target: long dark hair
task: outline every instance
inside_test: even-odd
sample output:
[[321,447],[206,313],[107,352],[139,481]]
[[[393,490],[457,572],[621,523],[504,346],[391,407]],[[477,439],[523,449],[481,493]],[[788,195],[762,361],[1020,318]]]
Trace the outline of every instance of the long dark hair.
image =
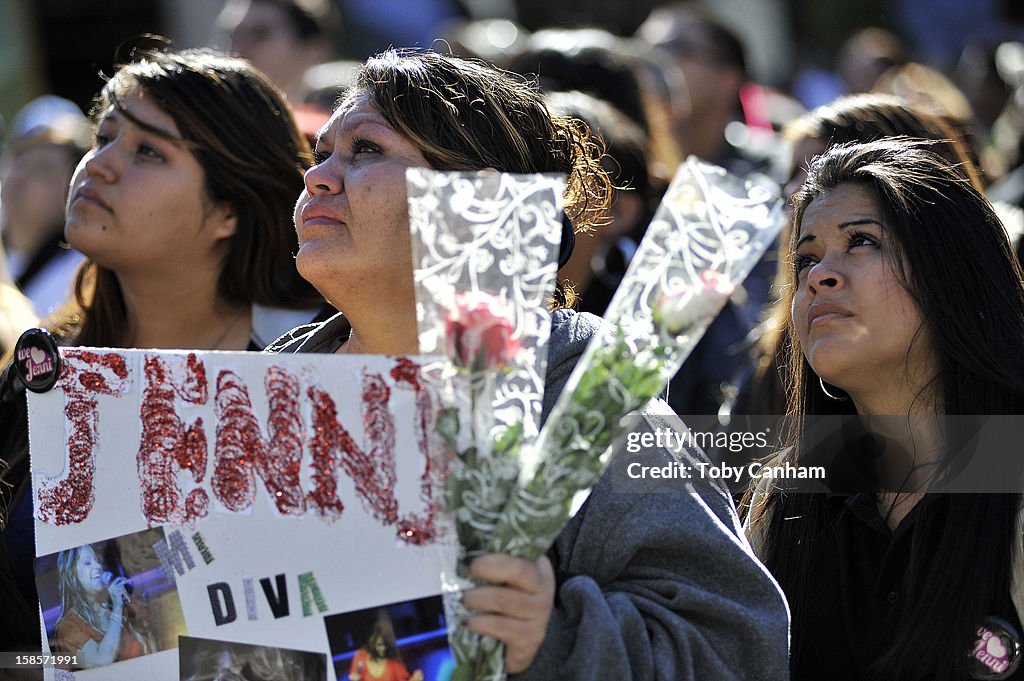
[[944,119],[893,95],[877,94],[855,94],[841,97],[793,120],[784,127],[782,136],[792,141],[808,138],[819,140],[828,145],[861,143],[892,137],[903,136],[933,141],[928,148],[944,158],[969,179],[978,191],[983,191],[981,176],[966,144],[952,125]]
[[[280,91],[246,61],[206,50],[150,51],[136,55],[136,60],[120,67],[98,95],[92,112],[95,117],[112,107],[121,109],[124,96],[141,90],[174,120],[183,138],[188,141],[203,170],[208,196],[217,202],[227,202],[234,207],[238,220],[218,282],[218,296],[234,304],[254,303],[287,308],[315,307],[324,303],[313,287],[299,276],[292,259],[298,243],[292,223],[292,208],[303,186],[303,173],[312,161],[308,144],[297,128],[289,105]],[[115,273],[88,261],[80,271],[75,285],[76,303],[54,323],[56,332],[75,337],[79,345],[125,346],[132,338],[122,292]]]
[[[988,202],[961,173],[922,143],[893,139],[865,144],[834,146],[811,164],[807,181],[794,198],[794,226],[790,249],[794,250],[805,209],[816,198],[842,184],[857,183],[875,195],[895,251],[892,267],[917,305],[937,351],[939,371],[934,388],[941,395],[945,415],[1020,414],[1024,408],[1024,282],[1005,231]],[[1022,495],[1016,494],[952,494],[917,518],[905,586],[906,599],[896,635],[873,669],[880,679],[958,679],[972,627],[1009,600],[1013,544],[1020,539],[1016,521]],[[794,660],[800,657],[802,614],[808,595],[806,567],[818,541],[831,541],[823,494],[784,494],[775,489],[750,511],[753,532],[767,537],[760,556],[779,581],[791,602],[794,624]],[[851,401],[837,401],[825,393],[797,343],[793,343],[790,361],[790,415],[794,424],[787,458],[796,465],[810,416],[855,413]],[[958,463],[949,457],[941,461],[937,476]],[[788,294],[790,303],[796,287],[795,273],[790,276]],[[798,338],[790,318],[790,338]]]

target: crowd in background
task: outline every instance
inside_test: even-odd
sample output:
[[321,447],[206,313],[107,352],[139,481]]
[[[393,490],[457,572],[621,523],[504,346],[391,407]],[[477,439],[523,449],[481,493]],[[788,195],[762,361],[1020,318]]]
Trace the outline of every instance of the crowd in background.
[[[980,181],[1014,238],[1024,230],[1019,206],[1024,198],[1021,138],[1024,119],[1024,26],[1009,3],[986,2],[965,13],[959,2],[923,6],[908,0],[828,14],[800,3],[768,4],[774,13],[764,32],[770,40],[790,32],[793,45],[773,44],[779,54],[766,58],[765,38],[729,3],[647,3],[628,14],[600,7],[551,9],[529,2],[420,1],[395,12],[400,2],[229,0],[218,14],[210,44],[250,60],[286,93],[309,140],[327,119],[352,70],[365,55],[388,46],[424,45],[460,56],[478,57],[537,81],[557,113],[580,116],[603,138],[617,190],[606,225],[578,240],[575,256],[560,274],[574,286],[581,310],[602,313],[677,165],[691,154],[782,194],[807,159],[784,129],[807,111],[847,94],[876,93],[896,96],[913,108],[943,119],[965,146]],[[57,91],[28,103],[8,122],[1,171],[0,229],[6,254],[0,274],[30,298],[32,310],[7,287],[2,298],[9,319],[45,318],[65,302],[81,257],[63,241],[63,186],[88,145],[87,102],[70,102]],[[770,252],[728,304],[669,389],[669,402],[679,413],[702,414],[731,409],[752,381],[760,339],[774,332],[769,306],[774,298],[775,254]],[[0,342],[9,347],[20,323],[0,323]],[[753,4],[746,18],[758,16]]]
[[[538,87],[551,114],[581,119],[601,143],[590,162],[611,177],[613,197],[601,219],[578,220],[575,251],[559,274],[576,309],[600,315],[607,307],[678,165],[691,154],[791,200],[797,232],[819,196],[839,196],[847,179],[827,180],[863,163],[878,168],[912,161],[951,186],[944,199],[970,206],[983,231],[999,223],[1019,258],[1024,248],[1024,19],[1013,2],[876,1],[840,13],[841,3],[752,3],[748,15],[699,2],[631,3],[631,16],[523,0],[405,2],[376,0],[227,0],[217,18],[210,44],[247,60],[281,90],[294,111],[296,128],[280,131],[281,158],[245,158],[247,172],[279,175],[282,206],[303,191],[299,175],[327,136],[321,134],[366,55],[388,47],[425,46],[445,54],[485,60]],[[215,349],[260,349],[291,326],[327,318],[335,311],[293,272],[286,277],[264,276],[266,287],[230,282],[262,279],[240,262],[250,259],[269,271],[291,266],[290,209],[268,229],[278,235],[272,252],[257,257],[234,206],[253,199],[232,174],[239,162],[230,149],[218,150],[200,172],[224,182],[210,204],[197,207],[196,222],[212,240],[195,248],[196,276],[178,271],[175,283],[190,279],[209,283],[210,308],[186,313],[203,321],[171,342],[170,316],[151,320],[148,312],[174,310],[146,283],[163,255],[160,242],[141,240],[131,253],[116,251],[108,235],[87,233],[82,210],[66,212],[68,194],[86,174],[100,177],[119,161],[99,153],[108,138],[153,113],[135,90],[160,87],[127,67],[128,96],[106,85],[96,112],[55,92],[31,100],[6,122],[0,169],[0,351],[8,354],[21,329],[42,324],[84,344],[129,347],[197,347]],[[787,324],[794,300],[784,289],[794,281],[788,228],[730,299],[668,388],[666,400],[677,414],[782,414],[815,387],[786,360],[797,342]],[[766,5],[787,17],[774,20],[795,38],[786,59],[767,60],[755,21]],[[926,158],[880,144],[871,156],[849,156],[835,145],[908,137],[929,142]],[[331,186],[330,170],[325,160],[305,177],[305,198]],[[788,591],[798,580],[772,547],[763,556]],[[273,332],[259,333],[259,305],[287,309]],[[218,125],[197,110],[181,114],[215,139]],[[1007,283],[1019,281],[1019,267],[1009,258],[999,261]],[[90,135],[90,116],[102,112],[101,137]],[[236,59],[215,66],[237,74]],[[820,42],[803,39],[813,24]],[[884,215],[900,210],[883,204],[875,209]],[[863,209],[863,196],[842,197]],[[170,140],[186,132],[164,126]],[[254,136],[274,125],[255,123]],[[826,158],[816,169],[807,170],[815,157]],[[1017,299],[1000,309],[1016,313]],[[116,271],[118,286],[102,277]],[[994,245],[985,257],[1003,257]],[[359,322],[357,303],[347,313]]]

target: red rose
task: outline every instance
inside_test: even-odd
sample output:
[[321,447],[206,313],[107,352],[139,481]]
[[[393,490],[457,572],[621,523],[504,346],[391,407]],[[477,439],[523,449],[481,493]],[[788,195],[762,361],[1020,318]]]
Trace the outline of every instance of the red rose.
[[477,291],[457,293],[453,309],[449,311],[446,321],[447,354],[457,366],[474,370],[503,368],[516,354],[521,346],[515,334],[512,309],[506,302],[492,295]]

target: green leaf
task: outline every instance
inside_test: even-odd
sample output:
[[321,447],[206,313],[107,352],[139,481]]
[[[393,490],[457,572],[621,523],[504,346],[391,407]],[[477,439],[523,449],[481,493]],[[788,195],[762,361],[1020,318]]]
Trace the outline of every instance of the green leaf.
[[457,666],[451,674],[450,681],[474,681],[472,677],[473,671],[468,663]]
[[456,449],[456,442],[460,427],[457,408],[449,408],[442,411],[438,418],[436,428],[438,433],[442,436],[449,447],[454,450]]
[[522,440],[523,426],[521,422],[517,422],[506,429],[499,437],[495,443],[492,451],[496,454],[502,454],[508,452],[515,452],[518,450]]

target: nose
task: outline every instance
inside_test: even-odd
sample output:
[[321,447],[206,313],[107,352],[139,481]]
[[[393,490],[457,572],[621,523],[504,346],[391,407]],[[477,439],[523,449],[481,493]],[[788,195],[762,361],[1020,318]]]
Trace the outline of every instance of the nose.
[[308,169],[304,175],[304,183],[307,191],[311,196],[335,194],[339,194],[343,190],[344,184],[343,176],[335,163],[332,156],[324,161]]
[[816,294],[821,291],[827,289],[838,289],[845,285],[845,278],[839,270],[829,259],[823,259],[812,266],[808,275],[808,287],[811,292]]
[[86,172],[91,177],[103,180],[105,182],[111,183],[115,181],[119,172],[114,145],[111,143],[99,148],[91,150],[85,157],[84,162]]

